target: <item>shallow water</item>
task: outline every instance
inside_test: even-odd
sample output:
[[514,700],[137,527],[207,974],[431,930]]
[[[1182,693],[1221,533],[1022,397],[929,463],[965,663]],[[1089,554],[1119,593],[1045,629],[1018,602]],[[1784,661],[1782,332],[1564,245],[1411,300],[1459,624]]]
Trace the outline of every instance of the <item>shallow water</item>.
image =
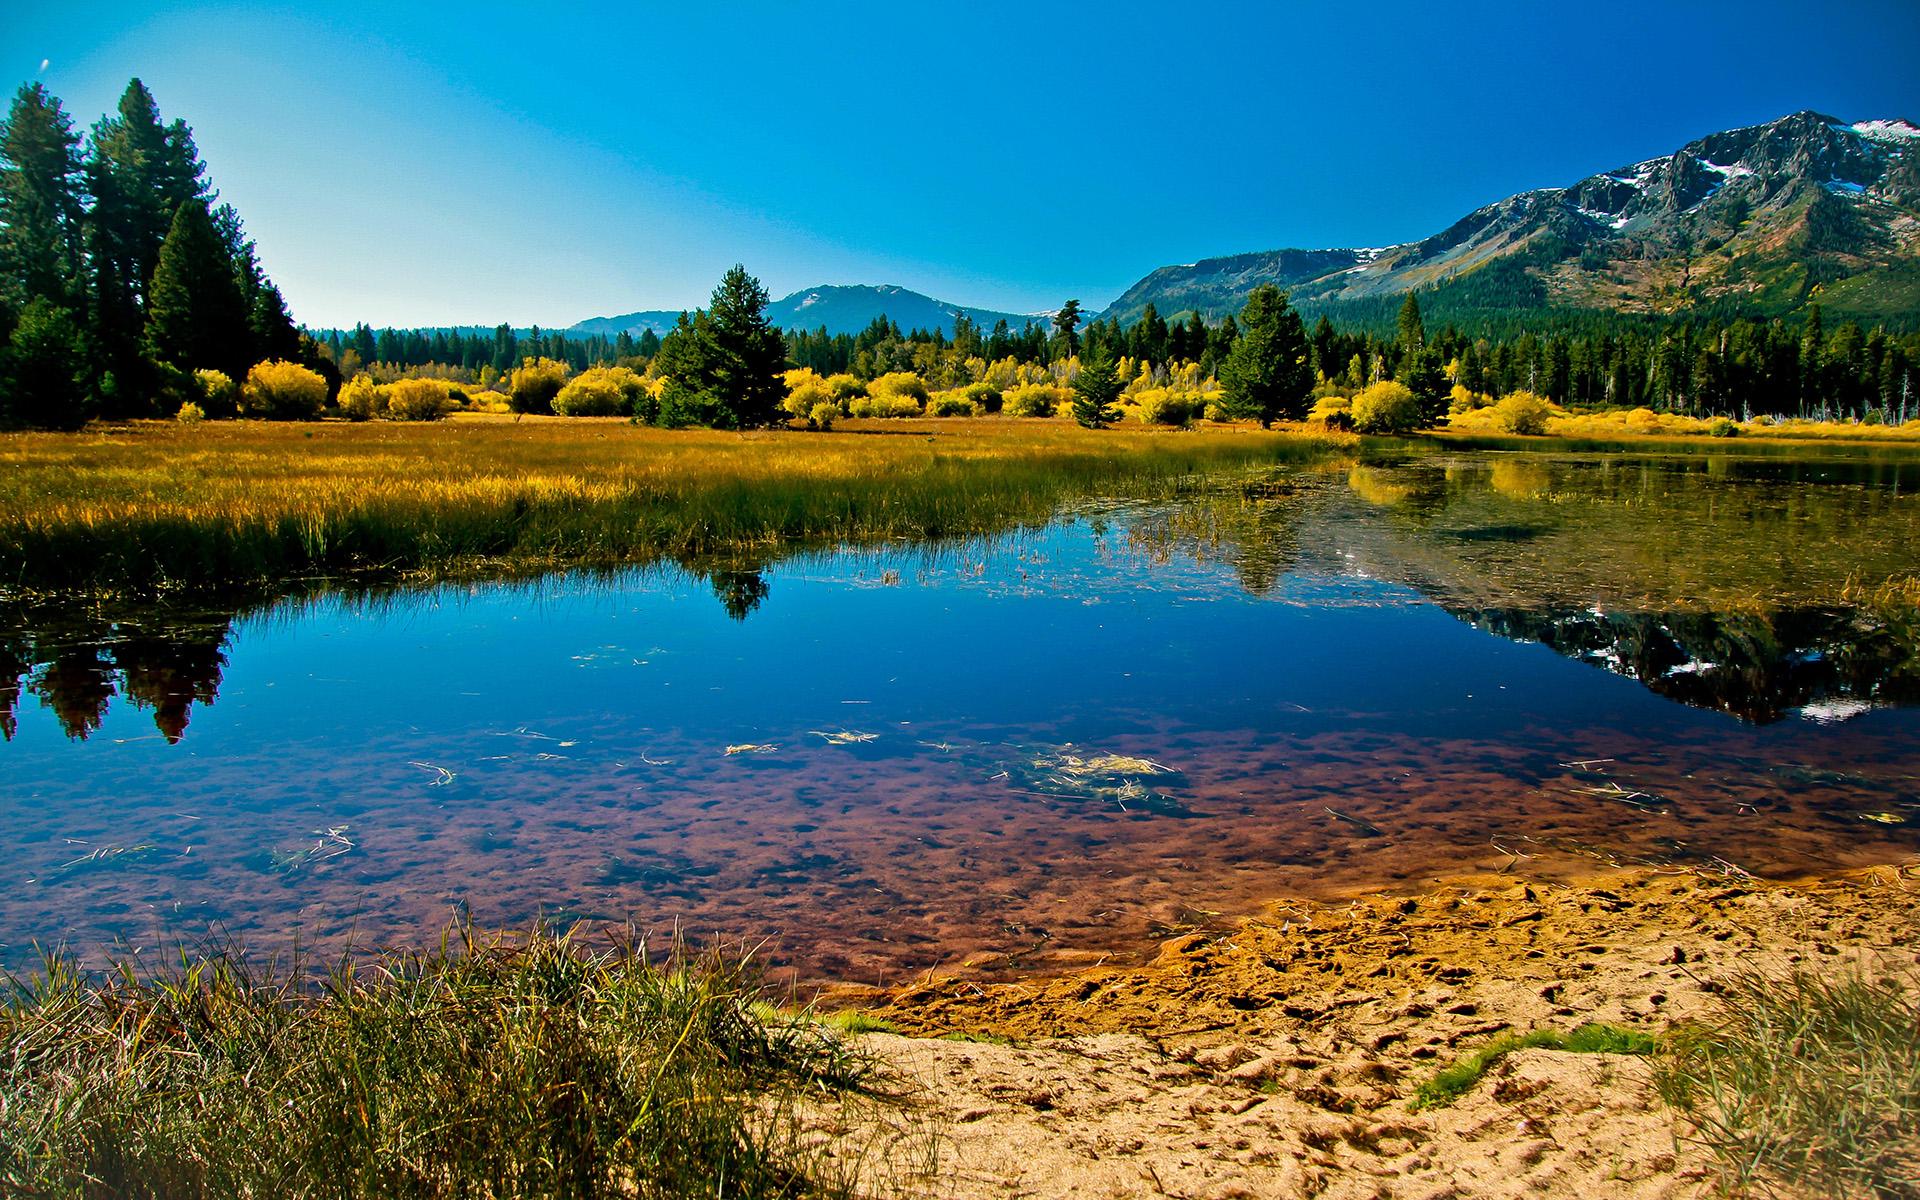
[[1909,609],[1868,601],[1876,584],[1915,570],[1920,481],[1902,464],[1444,453],[1280,471],[1171,505],[1086,504],[1048,526],[982,542],[819,553],[705,577],[671,570],[431,588],[372,597],[330,594],[240,615],[29,606],[0,607],[0,680],[21,677],[0,758],[11,880],[0,892],[0,964],[30,965],[35,943],[144,953],[216,931],[257,949],[430,943],[459,911],[490,927],[578,917],[759,939],[806,976],[883,980],[964,962],[989,976],[1143,951],[1156,935],[1224,920],[1278,894],[1331,894],[1487,869],[1549,877],[1638,862],[1774,876],[1912,856],[1920,836],[1920,632]]

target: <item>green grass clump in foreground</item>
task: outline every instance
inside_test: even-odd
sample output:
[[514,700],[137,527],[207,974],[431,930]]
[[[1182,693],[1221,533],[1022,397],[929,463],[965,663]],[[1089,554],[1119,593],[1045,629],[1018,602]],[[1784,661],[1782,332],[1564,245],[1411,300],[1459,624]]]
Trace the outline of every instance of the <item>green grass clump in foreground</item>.
[[882,1071],[837,1032],[804,1013],[783,1017],[761,1007],[750,962],[676,953],[659,962],[628,942],[592,953],[572,934],[538,930],[522,945],[478,944],[336,968],[316,993],[291,972],[257,973],[230,956],[187,962],[162,978],[137,978],[129,968],[99,980],[56,958],[41,977],[17,982],[0,1013],[0,1194],[12,1196],[221,1197],[788,1197],[880,1194],[929,1167],[930,1148]]
[[1602,1023],[1588,1023],[1568,1033],[1548,1029],[1501,1037],[1442,1070],[1418,1088],[1412,1105],[1416,1110],[1449,1105],[1475,1087],[1489,1069],[1507,1055],[1519,1050],[1536,1048],[1571,1052],[1643,1055],[1651,1053],[1657,1046],[1656,1039],[1648,1034]]
[[982,534],[1048,518],[1062,501],[1096,492],[1149,496],[1170,494],[1198,474],[1307,458],[1352,443],[1349,437],[1243,431],[1084,431],[1061,424],[1010,421],[889,423],[886,432],[842,433],[667,431],[608,421],[469,417],[434,424],[135,423],[76,434],[0,434],[0,579],[29,589],[149,589],[177,585],[248,585],[322,574],[432,570],[483,561],[530,565],[645,563],[844,541]]
[[1695,1139],[1713,1153],[1726,1191],[1854,1197],[1920,1197],[1920,982],[1913,978],[1875,978],[1858,969],[1825,978],[1799,969],[1781,979],[1749,971],[1721,982],[1710,1017],[1681,1031],[1656,1065],[1655,1085],[1662,1098],[1692,1119]]

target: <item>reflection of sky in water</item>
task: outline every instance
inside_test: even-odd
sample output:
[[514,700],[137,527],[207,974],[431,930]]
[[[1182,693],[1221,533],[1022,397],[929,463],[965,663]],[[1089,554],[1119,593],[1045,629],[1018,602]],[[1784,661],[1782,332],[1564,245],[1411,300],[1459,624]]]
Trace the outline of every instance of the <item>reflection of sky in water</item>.
[[[1181,912],[1244,905],[1288,888],[1362,887],[1468,868],[1572,869],[1610,861],[1733,861],[1756,871],[1802,869],[1910,849],[1920,712],[1881,708],[1840,724],[1744,725],[1515,636],[1510,620],[1474,615],[1493,637],[1329,545],[1252,597],[1220,554],[1141,535],[1155,517],[1118,507],[986,544],[808,556],[766,570],[766,596],[744,620],[732,620],[709,581],[669,572],[430,590],[372,606],[333,599],[242,622],[229,640],[217,702],[197,706],[178,745],[157,736],[151,714],[117,698],[96,733],[77,743],[29,696],[1,759],[14,880],[0,900],[0,958],[17,965],[27,942],[187,935],[215,920],[249,939],[424,939],[461,902],[484,921],[520,924],[541,911],[774,935],[795,959],[834,974],[926,966],[944,956],[1091,953],[1172,923]],[[1068,744],[1081,756],[1110,751],[1169,765],[1178,775],[1084,779],[1035,766]]]

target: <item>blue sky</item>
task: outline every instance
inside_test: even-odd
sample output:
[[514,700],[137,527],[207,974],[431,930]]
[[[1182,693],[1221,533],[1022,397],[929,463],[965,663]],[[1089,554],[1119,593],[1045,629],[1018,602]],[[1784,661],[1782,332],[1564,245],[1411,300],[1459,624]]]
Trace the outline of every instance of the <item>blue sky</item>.
[[1482,203],[1672,150],[1696,136],[1810,107],[1850,119],[1920,114],[1920,3],[1451,3],[1120,5],[861,4],[379,5],[0,3],[0,60],[8,86],[41,78],[84,126],[109,109],[133,74],[192,127],[218,188],[240,210],[299,319],[309,324],[566,323],[591,315],[699,304],[725,267],[743,260],[777,296],[818,283],[893,282],[952,301],[1015,311],[1050,309],[1071,295],[1096,308],[1157,265],[1282,246],[1382,245],[1427,235]]

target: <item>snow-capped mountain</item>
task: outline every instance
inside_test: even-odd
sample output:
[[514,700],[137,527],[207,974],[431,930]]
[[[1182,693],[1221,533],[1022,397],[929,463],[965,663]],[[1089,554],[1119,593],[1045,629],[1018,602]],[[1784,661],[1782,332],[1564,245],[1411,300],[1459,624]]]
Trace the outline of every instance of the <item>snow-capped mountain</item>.
[[1420,289],[1445,307],[1488,310],[1559,306],[1660,312],[1707,304],[1763,312],[1786,311],[1816,297],[1833,310],[1868,315],[1910,314],[1920,308],[1920,128],[1906,120],[1878,119],[1849,124],[1811,111],[1701,138],[1673,153],[1588,177],[1568,187],[1526,191],[1480,208],[1428,239],[1381,249],[1285,250],[1232,256],[1156,270],[1127,291],[1103,315],[1130,321],[1151,301],[1163,315],[1196,308],[1210,317],[1236,310],[1255,285],[1271,282],[1290,289],[1298,302],[1323,309]]

